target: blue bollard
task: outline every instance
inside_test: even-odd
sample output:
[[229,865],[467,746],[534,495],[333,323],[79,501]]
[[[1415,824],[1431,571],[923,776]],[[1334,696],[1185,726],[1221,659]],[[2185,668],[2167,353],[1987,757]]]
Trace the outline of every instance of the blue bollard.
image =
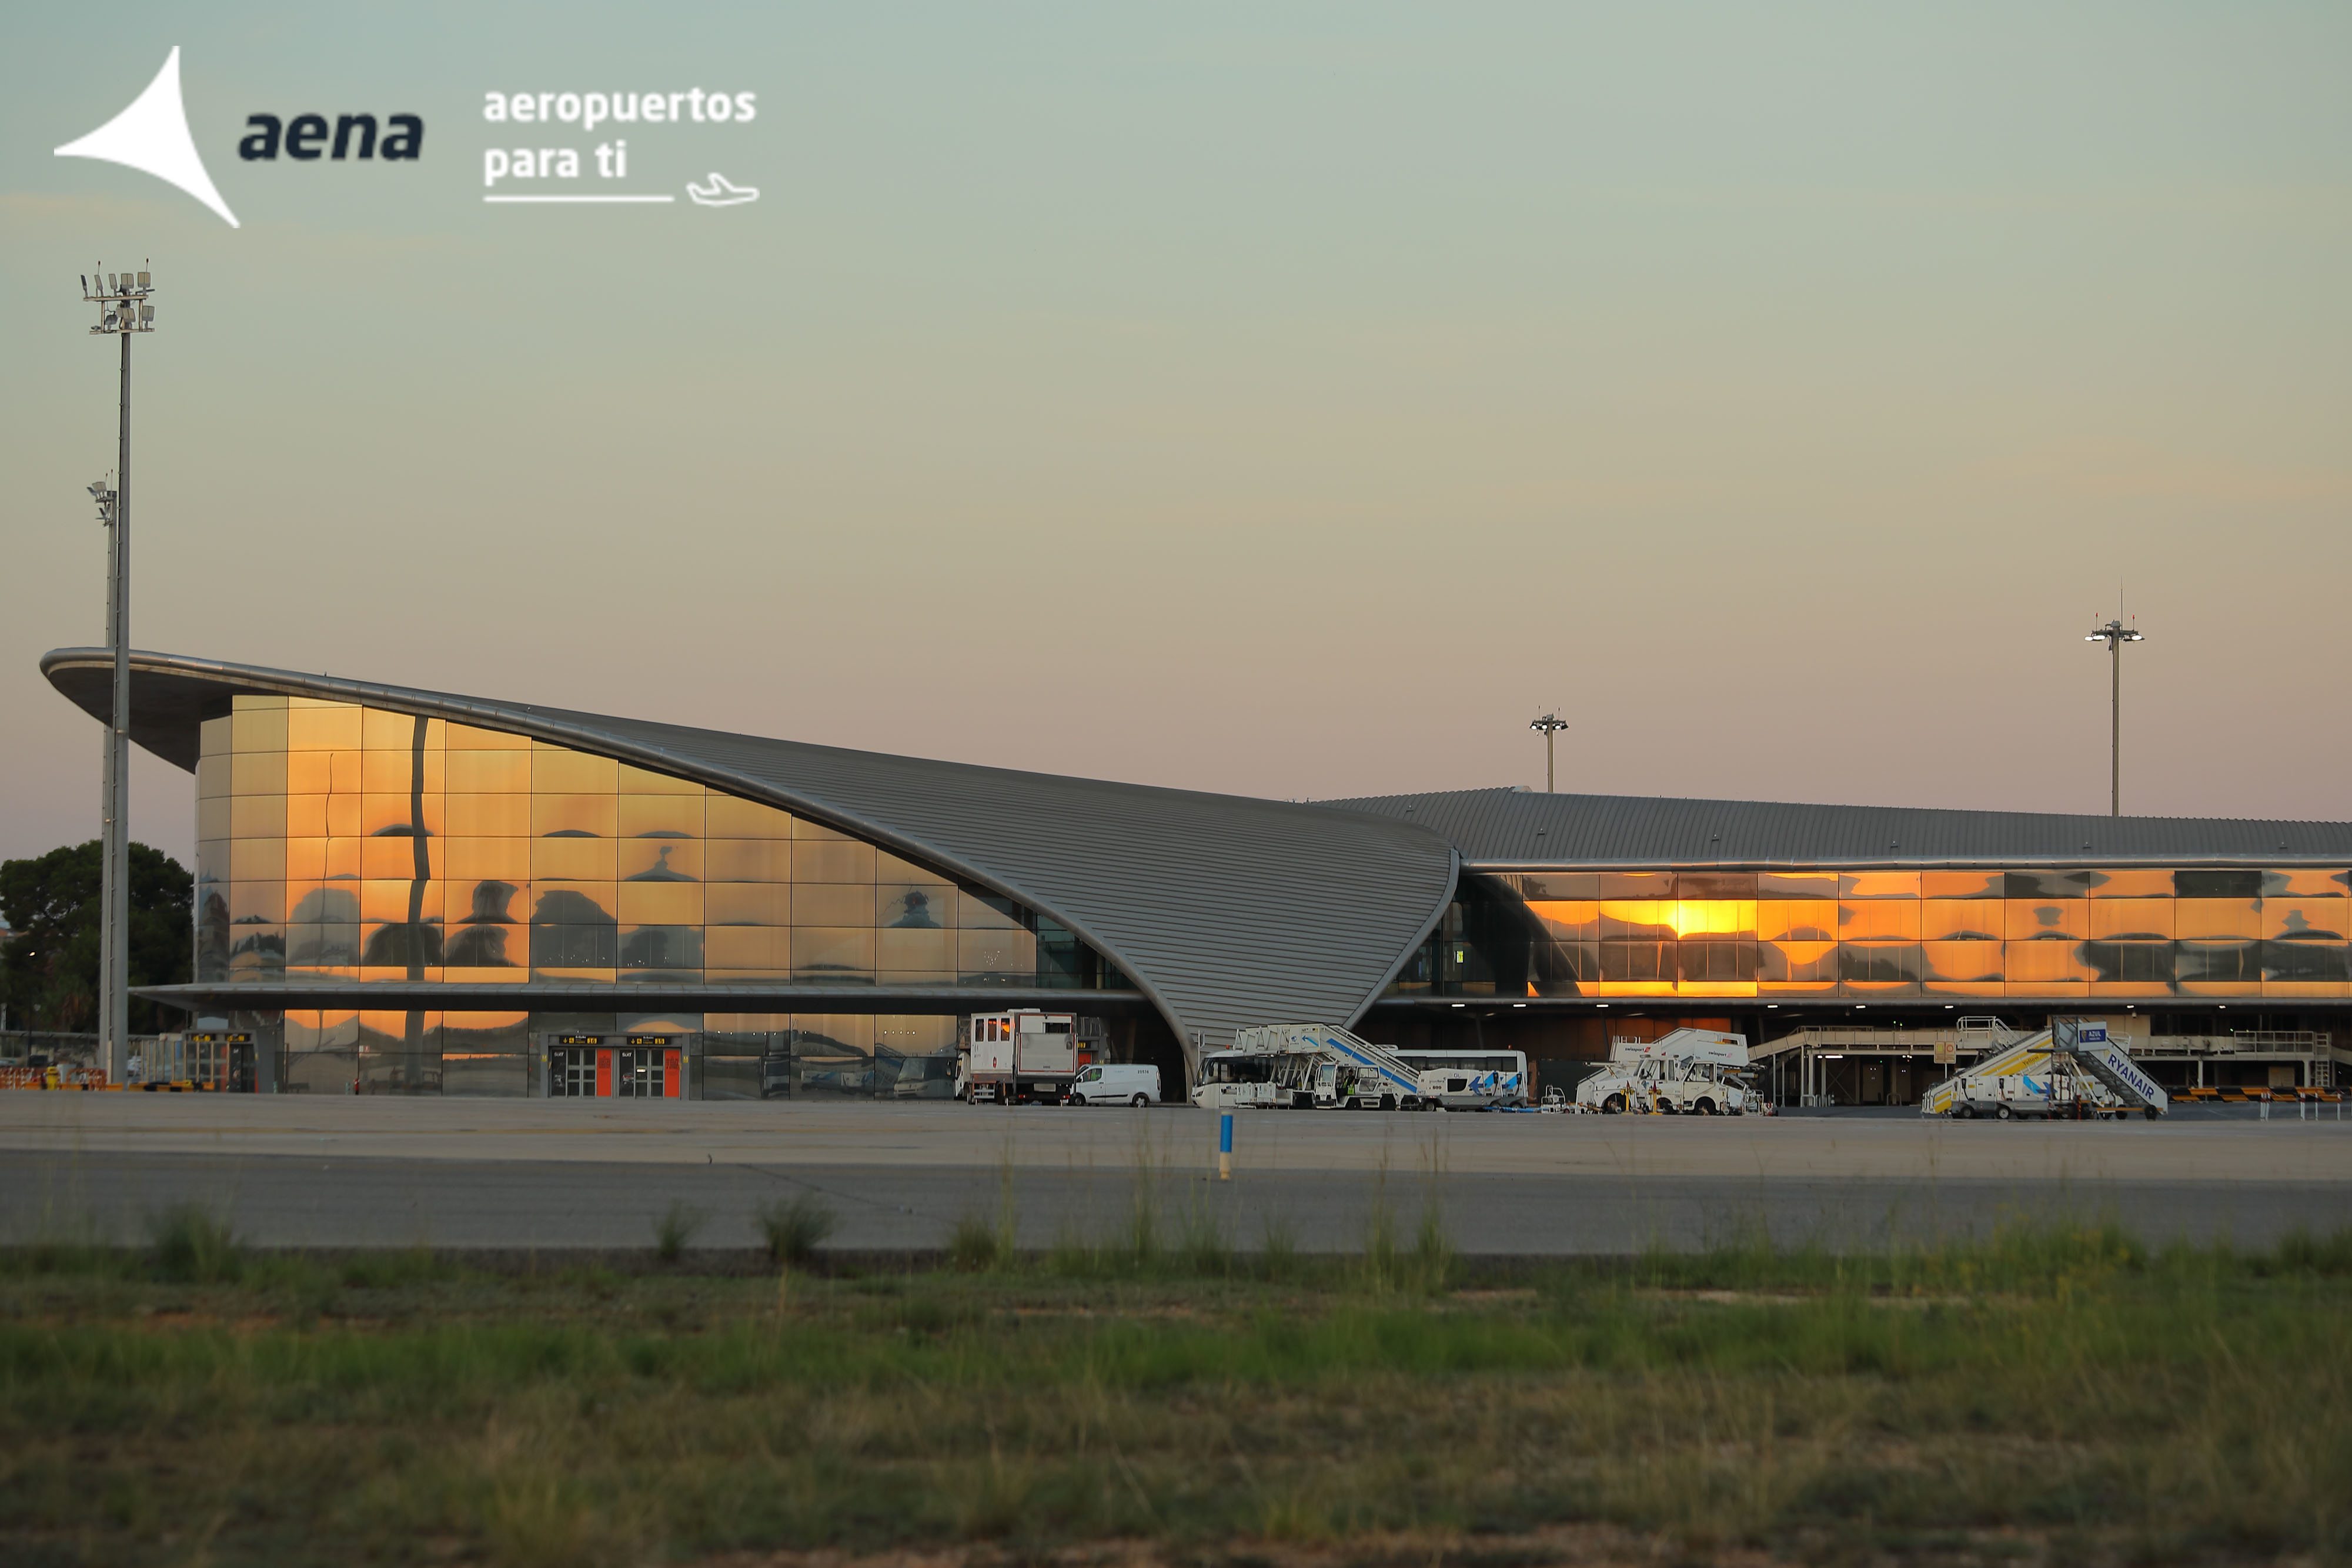
[[1221,1113],[1219,1143],[1219,1180],[1223,1181],[1230,1180],[1233,1146],[1234,1116],[1230,1110]]

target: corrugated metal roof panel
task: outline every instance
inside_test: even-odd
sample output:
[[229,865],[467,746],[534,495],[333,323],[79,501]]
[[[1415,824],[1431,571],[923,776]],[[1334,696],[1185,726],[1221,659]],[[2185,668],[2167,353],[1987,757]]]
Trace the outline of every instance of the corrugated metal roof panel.
[[2100,816],[1562,794],[1493,789],[1323,801],[1335,810],[1380,814],[1430,829],[1452,841],[1466,862],[1496,864],[1726,865],[2095,863],[2100,862],[2323,862],[2352,866],[2352,822]]
[[[142,652],[134,655],[132,737],[164,758],[193,768],[205,700],[241,691],[314,695],[456,719],[595,750],[787,807],[997,889],[1069,925],[1150,994],[1182,1040],[1193,1030],[1219,1043],[1244,1024],[1359,1016],[1436,916],[1452,889],[1454,856],[1444,840],[1405,821],[1306,805],[1039,774],[755,737]],[[47,654],[42,666],[55,686],[88,711],[104,712],[110,656],[105,649],[70,649]]]

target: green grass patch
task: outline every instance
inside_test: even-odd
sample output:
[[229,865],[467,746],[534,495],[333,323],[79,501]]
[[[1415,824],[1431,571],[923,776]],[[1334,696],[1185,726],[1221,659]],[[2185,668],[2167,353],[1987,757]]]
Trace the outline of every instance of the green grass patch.
[[1374,1219],[1375,1255],[1309,1257],[1286,1245],[1244,1251],[1200,1216],[1154,1216],[1095,1246],[1014,1255],[996,1220],[976,1216],[960,1269],[845,1278],[795,1269],[762,1279],[695,1275],[690,1260],[630,1279],[584,1271],[497,1276],[421,1253],[365,1265],[247,1256],[215,1225],[160,1220],[145,1252],[26,1249],[0,1262],[0,1562],[620,1563],[766,1549],[983,1549],[1011,1562],[1083,1543],[1147,1539],[1172,1563],[1240,1563],[1295,1550],[1397,1554],[1397,1541],[1454,1542],[1446,1555],[1524,1563],[1560,1527],[1618,1531],[1669,1560],[1738,1546],[1805,1559],[2266,1560],[2352,1555],[2352,1242],[2301,1236],[2266,1252],[2147,1247],[2113,1228],[2016,1229],[1982,1243],[1855,1257],[1780,1250],[1752,1237],[1707,1253],[1481,1276],[1450,1253],[1440,1223]]

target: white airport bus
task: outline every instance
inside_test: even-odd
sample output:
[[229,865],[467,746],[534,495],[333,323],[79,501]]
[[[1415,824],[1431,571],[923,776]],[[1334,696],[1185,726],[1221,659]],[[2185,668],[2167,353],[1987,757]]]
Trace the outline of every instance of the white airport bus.
[[1507,1104],[1528,1104],[1533,1102],[1525,1052],[1517,1051],[1480,1050],[1396,1050],[1396,1057],[1422,1072],[1443,1071],[1448,1074],[1448,1089],[1454,1093],[1451,1080],[1458,1074],[1469,1083],[1489,1079],[1505,1092],[1496,1103]]

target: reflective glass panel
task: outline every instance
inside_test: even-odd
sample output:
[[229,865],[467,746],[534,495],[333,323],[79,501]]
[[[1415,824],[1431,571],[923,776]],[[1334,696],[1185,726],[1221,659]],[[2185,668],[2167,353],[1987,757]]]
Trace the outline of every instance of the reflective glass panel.
[[875,879],[875,853],[873,846],[850,841],[812,841],[803,839],[795,844],[794,881],[806,883],[862,883],[871,886]]
[[546,836],[614,838],[617,831],[617,798],[611,794],[534,793],[531,799],[531,826],[534,835]]
[[2020,987],[2066,985],[2086,982],[2095,977],[2083,958],[2082,942],[2028,940],[2006,943],[2006,973],[2013,995]]
[[2346,898],[2347,894],[2347,881],[2352,881],[2352,873],[2337,870],[2291,870],[2263,873],[2263,896],[2266,899],[2276,897],[2297,898]]
[[2005,874],[2007,896],[2013,901],[2021,900],[2033,902],[2084,898],[2088,897],[2093,873],[2085,871],[2011,871]]
[[2090,910],[2090,936],[2095,939],[2139,941],[2168,940],[2174,936],[2175,901],[2168,897],[2094,899]]
[[2011,943],[2078,941],[2088,935],[2084,901],[2033,901],[2013,898],[2006,901],[2006,935]]
[[2182,898],[2175,902],[2176,936],[2183,939],[2209,940],[2253,939],[2261,936],[2261,914],[2257,901],[2252,898]]
[[711,839],[705,845],[705,878],[712,882],[789,883],[792,879],[793,846],[787,840]]
[[1759,899],[1757,908],[1759,937],[1768,941],[1832,942],[1838,935],[1840,908],[1833,900]]
[[1843,941],[1916,941],[1920,935],[1920,904],[1917,899],[1890,896],[1883,899],[1840,903],[1838,935]]
[[2095,899],[2145,898],[2169,898],[2173,894],[2173,873],[2161,869],[2122,869],[2088,872],[2090,896]]
[[790,931],[754,925],[721,925],[714,924],[705,929],[705,963],[712,969],[754,970],[770,971],[789,969],[791,962]]
[[1839,895],[1842,900],[1917,899],[1921,894],[1920,873],[1914,872],[1888,872],[1843,873],[1839,879]]
[[552,747],[545,743],[534,743],[531,753],[531,785],[534,794],[557,795],[566,794],[614,796],[617,789],[619,764],[614,760]]
[[704,919],[702,885],[696,883],[652,883],[624,880],[617,887],[619,918],[625,924],[700,925]]
[[1553,940],[1566,942],[1588,942],[1599,940],[1601,925],[1600,905],[1597,900],[1570,900],[1548,899],[1530,902],[1528,907]]
[[1543,873],[1526,874],[1519,878],[1523,896],[1529,900],[1596,900],[1600,895],[1600,874],[1595,873]]
[[776,808],[715,793],[707,800],[707,831],[709,837],[745,840],[774,839],[788,840],[793,836],[793,822],[789,814]]
[[955,891],[951,884],[934,883],[895,883],[876,887],[876,922],[882,929],[929,930],[952,928],[955,910]]
[[1971,940],[1994,944],[2005,938],[2005,904],[2000,900],[1972,897],[1963,898],[1927,898],[1921,904],[1921,936],[1929,941]]
[[629,838],[698,840],[703,836],[705,812],[702,796],[673,793],[648,795],[625,793],[619,797],[616,826],[619,836]]
[[790,884],[713,883],[706,885],[706,921],[712,925],[727,925],[783,926],[791,925],[793,890]]
[[1601,936],[1603,941],[1639,940],[1651,942],[1674,937],[1675,903],[1670,900],[1603,899],[1601,904]]
[[2347,925],[2352,925],[2352,905],[2343,899],[2331,897],[2300,898],[2265,896],[2261,904],[2262,934],[2265,938],[2288,942],[2341,943],[2347,939]]
[[444,765],[444,788],[451,793],[527,796],[532,789],[531,755],[527,751],[451,750],[446,756]]
[[1968,940],[1964,941],[1928,941],[1922,944],[1924,978],[1936,981],[1996,983],[2003,980],[2003,945],[1997,941]]
[[705,866],[703,844],[697,841],[646,838],[623,838],[616,845],[619,880],[636,882],[701,882]]
[[[870,975],[876,966],[876,934],[871,926],[819,927],[798,926],[791,934],[793,970],[817,978],[829,976]],[[1034,951],[1022,972],[1034,973]]]
[[530,799],[524,793],[450,793],[446,798],[443,816],[446,831],[452,836],[524,838],[531,834]]

